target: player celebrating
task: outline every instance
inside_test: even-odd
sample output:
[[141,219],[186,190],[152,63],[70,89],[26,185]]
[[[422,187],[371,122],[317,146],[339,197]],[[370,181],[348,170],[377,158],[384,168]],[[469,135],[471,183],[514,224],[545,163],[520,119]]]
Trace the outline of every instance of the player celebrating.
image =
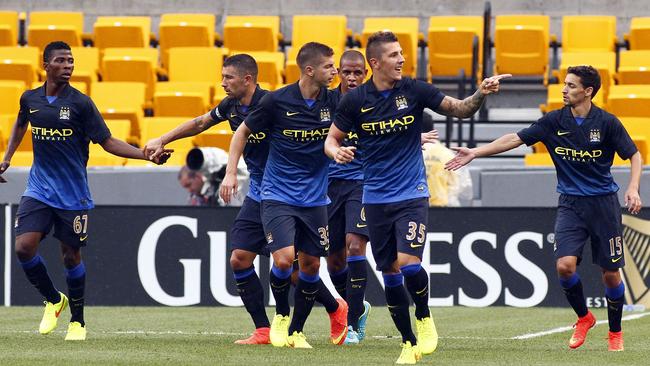
[[632,214],[638,213],[643,205],[639,195],[639,187],[642,165],[640,153],[620,121],[614,116],[593,105],[591,101],[601,86],[600,77],[597,70],[590,66],[569,67],[564,83],[563,96],[565,107],[551,112],[529,127],[516,133],[505,135],[486,145],[473,149],[457,148],[458,154],[446,164],[447,169],[455,170],[467,164],[477,157],[488,156],[513,149],[524,143],[530,145],[540,141],[547,147],[556,169],[558,180],[557,190],[560,194],[555,227],[555,247],[556,267],[560,283],[569,303],[578,316],[574,331],[569,343],[569,348],[578,348],[584,343],[588,330],[596,324],[594,316],[587,308],[580,278],[576,272],[586,240],[590,238],[594,263],[602,267],[602,279],[605,285],[609,323],[608,347],[609,351],[624,351],[621,321],[625,289],[619,269],[624,267],[621,213],[616,193],[619,189],[610,172],[615,152],[624,160],[630,159],[631,167],[630,182],[624,196],[626,205]]
[[[325,286],[319,276],[320,257],[328,255],[329,243],[327,221],[327,175],[328,159],[323,153],[323,143],[336,107],[336,100],[326,88],[332,80],[336,72],[332,58],[333,50],[327,46],[316,42],[311,42],[304,45],[298,53],[297,62],[301,70],[301,76],[298,82],[270,93],[262,98],[259,105],[238,128],[231,142],[228,165],[220,193],[224,201],[228,202],[237,188],[236,167],[249,135],[268,128],[271,134],[270,149],[261,187],[262,209],[262,219],[269,249],[273,254],[274,262],[270,276],[271,288],[276,301],[276,314],[271,325],[270,338],[272,345],[280,347],[311,348],[303,332],[303,327],[317,296],[330,315],[332,343],[343,344],[347,331],[347,303],[343,300],[336,300]],[[298,282],[296,286],[294,315],[289,325],[289,306],[288,299],[293,262],[295,255],[294,247],[298,253],[299,267]]]
[[[368,39],[366,55],[373,72],[372,79],[343,96],[325,145],[327,155],[339,163],[349,163],[355,156],[355,146],[341,146],[341,141],[353,128],[357,131],[363,152],[364,189],[363,200],[373,253],[384,279],[386,299],[391,316],[402,336],[402,351],[397,364],[415,364],[422,354],[432,353],[437,346],[438,337],[428,306],[429,275],[421,266],[421,258],[424,249],[428,216],[428,191],[421,150],[422,110],[427,107],[447,115],[465,118],[475,113],[487,95],[498,91],[499,79],[508,75],[497,76],[484,80],[476,94],[462,101],[444,95],[431,84],[402,77],[403,55],[397,38],[392,32],[377,32]],[[415,305],[417,340],[412,331],[409,316],[409,299],[403,284],[404,280]]]
[[[367,277],[366,247],[368,239],[367,227],[361,201],[363,186],[363,173],[361,169],[360,155],[358,154],[350,164],[342,165],[331,161],[329,167],[328,196],[332,201],[328,207],[330,243],[330,250],[327,261],[330,278],[340,296],[348,302],[348,333],[344,344],[358,344],[365,336],[366,323],[371,307],[364,299]],[[364,55],[355,50],[348,50],[341,55],[338,74],[341,81],[339,87],[333,90],[338,99],[349,91],[362,84],[367,75]],[[343,143],[347,146],[356,146],[358,142],[356,133],[350,132]]]
[[[87,333],[84,319],[85,267],[79,250],[88,243],[89,210],[94,207],[88,186],[86,168],[89,150],[88,142],[98,143],[108,152],[125,158],[146,159],[142,151],[112,136],[104,121],[91,99],[68,84],[74,68],[74,59],[68,44],[58,41],[49,44],[44,48],[43,59],[47,80],[41,87],[24,92],[20,100],[20,110],[9,140],[9,144],[0,168],[0,174],[7,170],[13,155],[30,125],[32,134],[34,162],[30,171],[26,189],[21,199],[15,222],[15,250],[19,261],[28,279],[45,299],[45,311],[38,330],[42,334],[48,334],[56,328],[59,316],[69,303],[72,314],[65,340],[85,340]],[[58,291],[50,279],[44,261],[37,251],[40,242],[50,231],[54,226],[54,237],[59,240],[68,288],[68,296]],[[170,150],[163,150],[155,162],[160,163],[168,158]]]
[[[270,324],[264,308],[264,293],[260,280],[255,271],[253,262],[258,254],[269,255],[260,215],[260,187],[269,149],[268,130],[263,130],[250,136],[243,153],[250,175],[249,191],[231,230],[231,239],[232,249],[230,262],[241,299],[252,318],[256,329],[249,338],[235,341],[238,344],[270,344],[269,336]],[[156,156],[162,152],[165,144],[183,138],[194,136],[227,119],[234,132],[267,92],[257,85],[258,68],[255,60],[248,54],[238,54],[225,59],[222,70],[222,86],[228,95],[218,106],[207,113],[183,124],[162,136],[147,143],[145,147],[146,153]]]

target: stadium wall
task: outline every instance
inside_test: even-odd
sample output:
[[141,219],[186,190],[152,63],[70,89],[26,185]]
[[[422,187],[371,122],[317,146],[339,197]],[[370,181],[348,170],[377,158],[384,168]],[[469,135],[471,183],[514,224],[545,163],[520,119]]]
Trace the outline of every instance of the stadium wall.
[[[97,16],[112,15],[145,15],[152,16],[152,28],[158,29],[159,16],[164,13],[183,12],[202,12],[218,14],[218,30],[222,30],[224,14],[241,15],[281,15],[281,30],[287,39],[291,37],[291,16],[298,14],[344,14],[348,16],[348,27],[357,33],[361,31],[364,17],[373,16],[408,16],[420,18],[421,31],[425,33],[428,26],[428,18],[433,15],[482,15],[485,2],[481,0],[452,1],[448,0],[376,0],[371,2],[364,0],[343,1],[339,0],[181,0],[174,1],[154,0],[117,0],[113,1],[97,0],[1,0],[0,9],[23,11],[27,12],[35,10],[82,11],[86,14],[85,26],[86,32],[90,32]],[[561,16],[566,15],[594,15],[609,14],[616,15],[618,19],[617,25],[619,38],[628,30],[631,17],[650,15],[650,2],[642,0],[629,0],[611,1],[603,0],[545,1],[495,0],[491,1],[492,15],[511,14],[542,14],[551,16],[551,32],[561,37]]]
[[[238,211],[234,208],[142,207],[102,206],[95,209],[90,216],[88,246],[83,250],[87,269],[87,304],[94,305],[241,306],[228,262],[230,226]],[[463,305],[473,307],[504,305],[519,307],[542,306],[566,306],[556,279],[553,257],[555,210],[548,208],[537,209],[525,208],[459,208],[455,209],[431,209],[422,266],[430,273],[431,286],[429,304],[433,306]],[[26,279],[12,251],[13,238],[8,238],[16,208],[13,204],[10,211],[5,209],[3,240],[8,265],[3,265],[5,305],[35,305],[43,301]],[[604,306],[603,291],[598,266],[584,265],[580,270],[589,304],[595,307]],[[49,236],[41,245],[40,253],[45,259],[56,286],[66,288],[57,242]],[[373,304],[384,304],[380,272],[369,270],[367,298]],[[263,256],[255,265],[263,282],[268,284],[269,259]],[[323,261],[320,275],[334,293]],[[590,250],[586,248],[584,255],[585,264],[591,262]],[[266,288],[265,300],[268,305],[274,305]],[[369,252],[369,266],[374,269],[374,259]],[[648,267],[637,262],[631,269]],[[628,264],[636,259],[625,257]]]

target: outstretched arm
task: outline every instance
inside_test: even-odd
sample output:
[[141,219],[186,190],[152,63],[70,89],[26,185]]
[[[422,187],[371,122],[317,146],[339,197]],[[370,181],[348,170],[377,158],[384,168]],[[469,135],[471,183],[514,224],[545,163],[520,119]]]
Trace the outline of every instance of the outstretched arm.
[[354,154],[356,147],[351,146],[347,147],[345,146],[341,146],[341,143],[347,134],[341,130],[334,124],[332,124],[325,142],[325,154],[336,162],[340,164],[345,164],[351,162],[354,158]]
[[475,114],[484,102],[486,96],[498,92],[500,83],[499,80],[506,78],[510,78],[512,74],[504,74],[500,75],[497,75],[484,79],[475,93],[471,96],[462,100],[457,99],[446,95],[435,112],[445,115],[460,118],[468,118]]
[[158,157],[163,153],[165,145],[173,141],[183,138],[194,136],[206,130],[217,123],[217,122],[213,120],[209,112],[207,113],[185,122],[168,132],[158,138],[153,139],[147,142],[143,148],[144,154],[149,158],[154,159]]
[[[3,159],[0,163],[0,174],[4,173],[10,166],[10,162],[16,150],[20,144],[26,132],[29,125],[25,124],[15,123],[11,133],[6,151]],[[1,176],[0,181],[4,180]]]
[[639,213],[642,207],[642,203],[639,192],[640,182],[642,167],[642,160],[640,152],[637,151],[630,159],[631,165],[631,171],[630,182],[627,189],[625,193],[625,204],[628,209],[629,213],[635,214]]
[[[115,138],[112,136],[104,140],[101,144],[100,144],[104,150],[114,155],[127,158],[146,160],[150,160],[148,156],[141,150],[121,140]],[[161,164],[165,162],[173,150],[163,148],[161,154],[156,157],[151,159],[155,164]]]
[[237,178],[237,168],[239,160],[243,153],[248,138],[252,132],[248,127],[244,121],[237,129],[231,140],[229,150],[228,161],[224,178],[221,184],[220,191],[220,195],[226,204],[230,203],[231,199],[238,189]]
[[486,145],[485,145],[471,149],[464,147],[456,147],[451,149],[457,151],[457,155],[445,164],[445,169],[450,170],[456,170],[470,163],[474,158],[489,156],[504,152],[520,146],[523,142],[516,133],[512,133],[503,136]]

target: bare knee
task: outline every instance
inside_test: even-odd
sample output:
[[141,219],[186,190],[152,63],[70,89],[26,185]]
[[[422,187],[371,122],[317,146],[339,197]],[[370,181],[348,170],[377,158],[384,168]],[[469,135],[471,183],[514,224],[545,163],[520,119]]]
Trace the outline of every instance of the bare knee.
[[345,268],[346,264],[346,260],[345,249],[340,250],[332,253],[327,257],[327,268],[330,273],[336,273],[341,271]]
[[70,269],[75,267],[81,263],[81,253],[80,248],[76,248],[63,244],[61,246],[63,263],[66,268]]
[[25,262],[30,260],[36,255],[38,247],[42,234],[38,233],[25,233],[27,234],[22,234],[17,237],[15,243],[15,252],[17,257],[21,262]]
[[300,271],[306,274],[311,275],[315,275],[319,273],[320,265],[320,259],[321,258],[307,255],[302,255],[299,259],[300,263]]
[[355,234],[348,234],[346,238],[348,243],[348,256],[365,256],[366,252],[366,248],[367,240],[363,236]]
[[570,261],[566,261],[559,258],[556,264],[556,269],[559,276],[559,277],[564,278],[568,278],[572,276],[576,271],[576,264]]
[[619,270],[612,271],[610,270],[603,270],[603,276],[602,274],[603,281],[606,287],[611,288],[618,287],[621,282],[622,281]]
[[236,249],[231,252],[230,263],[232,270],[243,270],[249,268],[253,265],[253,261],[255,256],[253,252],[249,254],[241,250]]

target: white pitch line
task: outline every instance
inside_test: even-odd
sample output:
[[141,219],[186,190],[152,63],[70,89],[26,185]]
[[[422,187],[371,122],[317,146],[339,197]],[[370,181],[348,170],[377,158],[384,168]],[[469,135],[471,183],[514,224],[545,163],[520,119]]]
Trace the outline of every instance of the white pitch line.
[[[512,337],[509,339],[517,340],[521,340],[535,338],[544,336],[552,334],[565,332],[573,329],[573,326],[567,326],[563,327],[554,328],[549,330],[533,333],[529,333]],[[646,316],[650,315],[650,312],[643,312],[645,313],[632,314],[622,317],[622,321],[626,321],[638,319]],[[596,322],[596,325],[604,324],[609,322],[606,320],[601,320]]]

